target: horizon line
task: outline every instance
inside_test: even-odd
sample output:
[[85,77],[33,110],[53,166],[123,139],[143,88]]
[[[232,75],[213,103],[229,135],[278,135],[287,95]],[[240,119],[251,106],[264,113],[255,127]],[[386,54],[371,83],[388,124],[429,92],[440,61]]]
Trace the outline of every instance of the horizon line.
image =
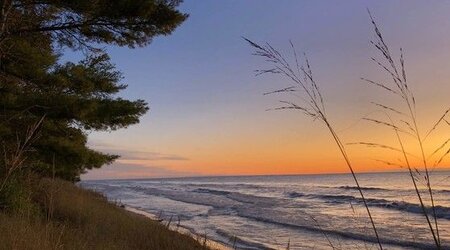
[[[341,175],[352,174],[349,172],[332,172],[328,173],[308,173],[286,174],[254,174],[220,175],[188,175],[184,176],[152,177],[142,177],[120,178],[112,178],[98,179],[94,179],[80,180],[83,181],[98,181],[119,180],[144,180],[155,179],[153,180],[162,179],[173,179],[194,178],[198,178],[221,177],[253,177],[276,176],[301,176],[324,175]],[[391,173],[401,173],[409,171],[400,169],[396,171],[373,171],[357,172],[356,175],[363,174],[368,174]],[[436,172],[443,172],[450,171],[450,167],[446,167],[444,168],[435,169],[431,170],[427,170],[431,173]]]

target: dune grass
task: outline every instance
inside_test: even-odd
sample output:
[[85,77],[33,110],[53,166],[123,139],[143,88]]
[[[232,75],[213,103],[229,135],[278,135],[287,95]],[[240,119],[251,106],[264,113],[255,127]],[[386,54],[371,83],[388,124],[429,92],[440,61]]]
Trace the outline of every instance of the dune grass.
[[[305,54],[303,61],[299,56],[292,42],[290,42],[293,56],[293,62],[288,62],[288,59],[283,54],[268,43],[261,45],[254,42],[246,38],[244,38],[254,50],[254,55],[262,58],[270,65],[268,69],[256,70],[256,75],[269,74],[277,74],[282,76],[290,81],[290,85],[284,88],[265,93],[264,95],[273,94],[284,94],[289,98],[284,100],[280,101],[280,106],[272,110],[291,110],[298,111],[304,115],[320,122],[324,125],[330,134],[346,164],[352,176],[369,218],[376,239],[380,250],[383,250],[383,248],[375,222],[356,174],[355,169],[347,153],[346,145],[336,131],[334,126],[328,117],[325,106],[324,98],[315,79],[308,59]],[[292,96],[297,100],[291,101]]]
[[[384,82],[362,78],[361,80],[384,90],[390,95],[395,95],[402,105],[395,106],[385,103],[372,102],[384,116],[382,120],[365,117],[361,119],[387,128],[393,132],[392,137],[397,145],[393,146],[372,142],[344,143],[329,120],[325,108],[324,99],[314,77],[308,60],[305,54],[303,61],[299,56],[292,42],[290,42],[293,60],[291,60],[269,44],[258,44],[248,39],[244,38],[254,50],[253,55],[263,58],[270,68],[257,70],[255,75],[270,74],[280,75],[290,82],[286,87],[263,94],[283,94],[285,99],[280,102],[280,106],[271,110],[292,110],[297,111],[313,119],[322,122],[331,134],[333,140],[337,145],[354,180],[368,215],[379,249],[383,250],[382,240],[378,233],[377,227],[356,174],[355,169],[347,154],[346,145],[361,145],[395,151],[398,155],[400,160],[396,161],[376,160],[388,166],[400,167],[407,170],[419,202],[425,220],[417,223],[426,223],[437,250],[442,249],[440,237],[439,226],[430,173],[443,162],[444,158],[450,157],[450,138],[446,135],[441,143],[432,146],[431,150],[425,148],[425,140],[442,124],[450,125],[448,118],[450,114],[450,108],[447,107],[443,113],[427,133],[420,131],[415,98],[407,79],[403,50],[400,47],[400,56],[398,60],[394,57],[370,11],[367,10],[373,27],[375,38],[369,42],[375,47],[380,59],[374,57],[370,58],[387,76],[388,81]],[[405,148],[416,147],[417,155],[408,153]],[[419,159],[418,167],[413,165],[413,158]],[[424,188],[426,192],[421,192],[420,183]],[[428,155],[428,151],[434,152]],[[428,210],[432,211],[430,216]]]
[[79,188],[71,183],[60,180],[42,179],[34,181],[31,186],[33,191],[30,196],[30,200],[33,204],[35,209],[29,209],[25,211],[12,213],[0,212],[0,249],[208,249],[200,243],[188,236],[169,230],[159,223],[142,216],[129,212],[107,201],[105,197],[97,193]]

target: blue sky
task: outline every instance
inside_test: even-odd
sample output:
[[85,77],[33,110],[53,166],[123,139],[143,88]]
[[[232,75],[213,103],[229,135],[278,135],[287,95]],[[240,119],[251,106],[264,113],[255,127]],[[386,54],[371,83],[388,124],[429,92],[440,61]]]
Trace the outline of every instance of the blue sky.
[[[243,41],[242,35],[258,42],[269,42],[289,55],[289,39],[298,49],[307,53],[324,93],[338,127],[344,129],[370,110],[369,100],[383,97],[383,93],[374,91],[359,80],[361,76],[379,76],[381,72],[367,59],[375,54],[368,42],[373,36],[366,8],[371,10],[393,49],[404,47],[411,77],[417,80],[416,88],[426,112],[435,115],[430,109],[438,104],[447,104],[450,49],[450,1],[251,1],[185,1],[179,8],[191,16],[171,36],[157,37],[149,46],[132,50],[127,48],[110,47],[106,48],[116,66],[124,75],[124,82],[130,86],[119,95],[131,99],[143,99],[149,102],[150,110],[139,125],[110,133],[96,132],[89,135],[89,144],[94,148],[108,152],[118,152],[124,155],[124,160],[88,174],[83,178],[102,178],[244,173],[285,173],[270,170],[284,166],[275,164],[285,148],[288,172],[309,172],[313,169],[315,153],[297,153],[293,150],[332,148],[322,130],[303,117],[264,111],[276,105],[277,98],[263,97],[262,93],[284,86],[283,80],[275,77],[254,77],[253,69],[264,67],[260,59],[251,56],[252,49]],[[332,149],[330,155],[323,156],[328,163],[320,163],[326,166],[339,159]],[[263,163],[267,163],[263,172],[251,170]],[[133,161],[131,155],[147,159],[142,162]],[[358,136],[359,130],[366,129],[357,127],[356,135],[347,135],[351,139]],[[76,55],[70,55],[68,59],[75,59]],[[429,83],[430,74],[434,80]]]

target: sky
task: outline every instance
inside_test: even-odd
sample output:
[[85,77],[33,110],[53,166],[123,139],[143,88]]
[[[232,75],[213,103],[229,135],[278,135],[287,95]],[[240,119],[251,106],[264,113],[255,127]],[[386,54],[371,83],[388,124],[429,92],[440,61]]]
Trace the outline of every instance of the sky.
[[[450,105],[448,96],[450,92],[450,1],[323,1],[275,1],[257,0],[231,1],[186,1],[178,8],[191,16],[170,36],[158,37],[147,47],[134,49],[115,47],[105,47],[116,66],[124,75],[123,82],[130,86],[119,96],[130,99],[145,99],[151,108],[138,125],[112,132],[93,132],[89,134],[89,146],[99,151],[123,155],[115,164],[87,172],[81,179],[138,178],[213,175],[296,174],[332,173],[349,172],[327,129],[319,122],[292,111],[265,111],[279,105],[282,95],[262,95],[266,92],[288,86],[290,81],[279,76],[255,76],[254,69],[268,68],[266,62],[252,55],[253,50],[241,37],[245,37],[260,43],[268,42],[289,57],[291,53],[289,39],[301,51],[307,54],[316,78],[324,96],[329,118],[343,140],[348,143],[374,141],[396,146],[392,131],[360,119],[367,116],[380,118],[378,110],[370,102],[380,102],[404,108],[396,99],[382,90],[361,81],[361,77],[385,81],[389,80],[384,72],[369,59],[378,55],[368,42],[375,37],[366,8],[372,12],[395,56],[401,46],[404,50],[409,83],[416,96],[419,127],[424,134]],[[376,160],[396,161],[400,156],[396,152],[353,145],[346,145],[356,172],[395,171],[399,169]],[[441,126],[425,143],[426,152],[432,152],[448,135],[448,127]],[[411,145],[412,155],[418,149]],[[449,165],[450,161],[444,161],[444,167]]]

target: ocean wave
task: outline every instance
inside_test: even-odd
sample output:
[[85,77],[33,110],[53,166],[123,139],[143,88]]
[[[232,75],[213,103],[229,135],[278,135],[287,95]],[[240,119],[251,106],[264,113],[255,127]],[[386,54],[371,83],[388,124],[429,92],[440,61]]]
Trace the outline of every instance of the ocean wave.
[[193,192],[202,193],[207,193],[217,195],[227,195],[231,193],[227,191],[218,190],[203,188],[198,188],[194,190],[193,191]]
[[[418,204],[402,201],[392,201],[384,199],[366,198],[366,202],[368,206],[385,208],[417,214],[423,214],[422,207]],[[318,194],[307,194],[296,192],[290,192],[286,194],[290,198],[296,198],[303,197],[324,200],[329,203],[341,204],[346,203],[354,203],[363,204],[363,200],[362,198],[349,195],[340,195]],[[437,218],[446,219],[450,219],[450,207],[436,205],[434,211],[430,206],[425,207],[426,213],[432,216],[435,212]]]
[[[368,191],[392,191],[396,192],[401,191],[415,192],[415,190],[413,189],[393,189],[374,187],[360,187],[361,190]],[[352,186],[344,185],[346,186],[341,186],[337,187],[338,189],[351,190],[358,190],[358,187],[356,186]],[[441,189],[437,189],[432,191],[435,193],[450,194],[450,190]],[[429,189],[420,189],[423,191],[427,191]],[[330,187],[328,188],[332,188],[334,187]]]
[[450,190],[434,190],[434,192],[445,194],[450,194]]
[[[329,236],[337,236],[350,239],[374,243],[377,243],[377,239],[369,234],[365,234],[353,232],[348,230],[342,230],[342,231],[325,228],[314,225],[311,221],[305,221],[305,223],[298,224],[289,219],[284,218],[271,215],[272,216],[266,216],[267,212],[259,212],[242,210],[238,212],[239,216],[255,220],[256,221],[278,225],[284,227],[296,229],[305,230],[310,232],[323,234]],[[387,244],[399,246],[403,247],[425,249],[434,249],[435,247],[432,243],[430,244],[427,243],[393,238],[384,237],[380,239],[382,244]]]
[[297,198],[307,196],[306,194],[298,192],[292,191],[294,192],[288,192],[287,195],[289,198]]
[[263,244],[250,241],[229,233],[224,230],[220,229],[217,229],[216,232],[219,235],[227,239],[226,242],[222,242],[224,243],[231,246],[235,245],[235,249],[255,250],[262,249],[266,250],[273,249]]
[[166,189],[161,189],[149,187],[134,186],[132,187],[127,187],[134,191],[139,192],[150,195],[154,195],[164,197],[173,200],[181,202],[199,205],[212,207],[216,208],[233,207],[239,204],[237,201],[225,197],[215,195],[205,192],[193,192],[176,190]]
[[254,205],[269,207],[276,205],[282,205],[283,199],[279,199],[275,198],[258,196],[249,194],[245,194],[237,192],[230,192],[221,190],[201,188],[195,189],[191,191],[184,191],[169,189],[161,189],[150,187],[133,186],[131,187],[127,187],[134,191],[141,192],[146,194],[159,196],[178,201],[192,204],[208,206],[225,211],[223,208],[232,207]]
[[[293,229],[297,231],[304,230],[321,234],[325,233],[334,236],[363,241],[376,243],[375,238],[370,234],[365,234],[361,228],[357,227],[359,222],[355,223],[355,228],[351,228],[345,221],[341,220],[341,214],[334,217],[320,211],[314,214],[317,219],[323,223],[321,229],[304,215],[324,206],[341,206],[337,204],[362,204],[362,199],[355,195],[346,195],[354,192],[340,190],[341,194],[312,193],[316,191],[309,189],[298,189],[302,192],[281,192],[292,190],[292,187],[281,188],[277,189],[279,197],[265,197],[265,190],[251,191],[228,187],[200,185],[196,186],[163,185],[154,185],[130,183],[126,185],[117,186],[91,185],[91,187],[101,189],[114,195],[120,193],[121,197],[126,197],[133,194],[140,199],[145,195],[158,196],[185,203],[174,203],[182,207],[180,214],[186,214],[185,207],[189,207],[193,204],[200,205],[202,213],[188,212],[189,216],[193,218],[202,216],[201,221],[205,221],[210,216],[217,220],[221,215],[225,218],[236,216],[248,218],[250,224],[258,221]],[[386,226],[380,222],[380,230],[383,237],[383,243],[425,249],[434,247],[426,241],[415,241],[399,233],[390,230],[392,222],[388,222]],[[400,201],[391,201],[383,199],[367,198],[368,206],[404,211],[401,215],[407,213],[422,214],[422,208],[417,204]],[[436,206],[437,218],[450,219],[450,207]],[[339,186],[343,189],[351,189],[353,186]],[[449,190],[435,190],[435,192],[450,192]],[[246,244],[246,238],[236,240],[243,240],[242,245]],[[260,249],[264,247],[253,247],[247,249]],[[402,228],[402,232],[407,230],[406,226]],[[348,219],[345,212],[342,217]],[[334,192],[338,191],[336,184]],[[326,191],[324,188],[319,191]]]
[[268,197],[258,196],[250,194],[246,194],[238,192],[232,192],[220,190],[203,188],[197,188],[199,189],[194,189],[193,192],[200,193],[216,195],[220,196],[224,196],[227,198],[238,202],[250,204],[258,204],[266,206],[272,206],[275,204],[279,205],[283,201],[277,198],[272,197]]
[[271,188],[273,188],[271,186],[267,186],[254,184],[238,183],[182,183],[184,184],[179,184],[188,187],[193,187],[216,188],[234,188],[243,189],[241,188],[250,189]]
[[[395,191],[391,189],[390,189],[374,187],[360,187],[361,190],[374,191]],[[356,186],[340,186],[337,188],[341,189],[352,190],[358,190],[360,189]]]
[[302,197],[311,198],[318,198],[327,200],[331,199],[344,200],[351,200],[355,198],[354,196],[346,195],[329,195],[325,194],[321,195],[315,194],[308,194],[292,191],[294,192],[290,192],[286,193],[289,198],[298,198]]

